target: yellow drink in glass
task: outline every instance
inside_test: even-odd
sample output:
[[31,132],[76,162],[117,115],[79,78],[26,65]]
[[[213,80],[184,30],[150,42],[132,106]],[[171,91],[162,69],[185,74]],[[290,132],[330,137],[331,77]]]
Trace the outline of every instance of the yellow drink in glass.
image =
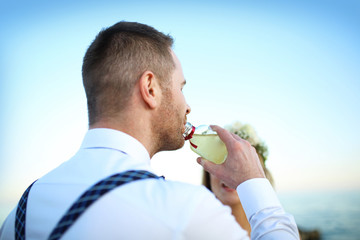
[[225,144],[223,143],[217,134],[197,134],[195,133],[189,141],[190,141],[190,147],[192,151],[193,151],[202,157],[208,160],[217,164],[220,164],[224,162],[228,154]]

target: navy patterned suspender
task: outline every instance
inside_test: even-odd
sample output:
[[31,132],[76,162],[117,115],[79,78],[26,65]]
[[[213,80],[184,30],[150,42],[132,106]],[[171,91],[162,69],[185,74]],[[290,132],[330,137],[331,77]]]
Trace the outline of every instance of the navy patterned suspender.
[[15,239],[18,240],[24,240],[25,238],[25,222],[26,214],[27,200],[29,192],[31,188],[36,181],[34,181],[25,191],[22,196],[18,204],[16,212],[15,223]]
[[[141,170],[133,170],[110,176],[100,181],[91,187],[77,199],[77,200],[70,208],[61,219],[56,226],[49,236],[49,240],[59,239],[71,226],[89,206],[106,193],[123,184],[138,180],[150,178],[161,178],[154,174],[147,171]],[[16,213],[15,228],[15,240],[25,240],[25,225],[26,209],[27,199],[30,189],[34,183],[33,182],[26,190],[20,200],[17,209]]]

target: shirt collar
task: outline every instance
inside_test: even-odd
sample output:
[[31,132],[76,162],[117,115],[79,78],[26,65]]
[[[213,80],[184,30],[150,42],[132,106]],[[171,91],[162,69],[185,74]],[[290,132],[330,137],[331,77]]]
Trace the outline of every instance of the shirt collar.
[[150,156],[146,149],[138,140],[131,136],[127,134],[117,130],[104,128],[96,128],[88,131],[85,136],[81,146],[81,148],[108,148],[118,150],[123,152],[127,154],[131,157],[138,160],[146,161],[150,161]]

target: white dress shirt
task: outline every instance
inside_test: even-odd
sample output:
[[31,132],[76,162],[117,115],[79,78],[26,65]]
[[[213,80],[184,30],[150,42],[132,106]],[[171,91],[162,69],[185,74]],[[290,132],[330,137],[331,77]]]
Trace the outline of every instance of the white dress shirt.
[[[103,196],[87,209],[83,214],[64,235],[62,239],[248,239],[247,232],[240,227],[231,214],[230,208],[221,204],[205,187],[161,179],[147,179],[126,184],[115,189]],[[113,174],[135,169],[151,171],[150,158],[148,153],[142,144],[132,137],[124,133],[109,129],[94,129],[88,131],[78,152],[72,158],[41,178],[33,185],[28,198],[26,222],[26,239],[46,239],[59,220],[82,193],[95,183]],[[269,182],[265,179],[255,179],[242,183],[237,189],[240,198],[252,228],[252,239],[298,239],[298,231],[294,220],[292,216],[284,212]],[[0,231],[0,239],[14,239],[14,226],[16,209],[14,209],[7,218]]]

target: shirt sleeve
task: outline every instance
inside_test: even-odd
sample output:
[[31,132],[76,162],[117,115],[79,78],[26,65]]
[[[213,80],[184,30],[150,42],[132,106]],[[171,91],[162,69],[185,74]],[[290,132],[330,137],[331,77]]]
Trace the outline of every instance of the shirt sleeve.
[[277,196],[270,183],[266,178],[257,178],[255,179],[251,179],[239,185],[236,189],[245,212],[252,229],[251,234],[251,239],[289,239],[287,240],[295,239],[299,239],[298,229],[293,216],[285,212],[279,201]]

